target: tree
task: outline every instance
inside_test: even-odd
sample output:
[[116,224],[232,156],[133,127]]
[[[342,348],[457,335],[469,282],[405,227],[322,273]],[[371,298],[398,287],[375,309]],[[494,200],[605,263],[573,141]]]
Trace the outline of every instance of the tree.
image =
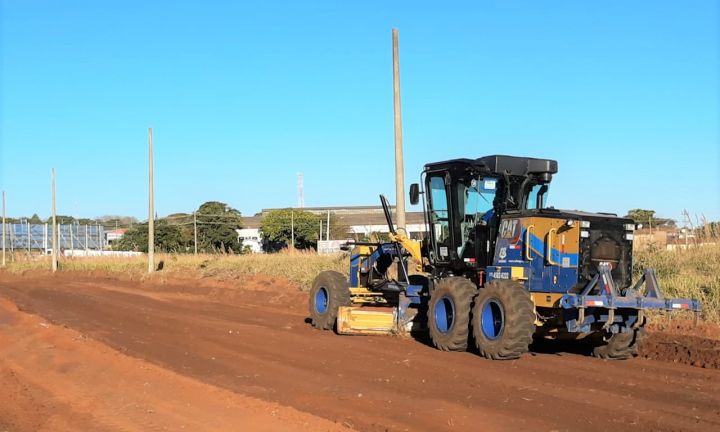
[[28,222],[31,224],[41,224],[43,223],[41,218],[36,214],[33,214],[31,218],[29,218]]
[[631,209],[625,217],[631,218],[637,224],[641,224],[646,227],[673,227],[676,225],[674,220],[671,219],[655,217],[655,210],[639,209]]
[[[330,240],[344,240],[350,237],[349,236],[350,226],[346,223],[338,216],[334,213],[331,212],[330,217]],[[326,224],[327,222],[327,214],[323,215],[318,216],[322,223],[322,227],[323,235],[322,233],[323,240],[329,240],[325,238],[327,230]]]
[[134,217],[128,216],[106,215],[98,218],[96,223],[98,223],[107,227],[114,227],[121,228],[130,227],[140,222]]
[[[168,224],[165,220],[160,220],[155,223],[155,247],[158,252],[181,252],[187,249],[187,245],[184,240],[179,226]],[[138,251],[148,253],[148,222],[134,226],[127,230],[117,243],[115,249],[120,250]]]
[[654,210],[638,209],[631,209],[625,217],[631,218],[634,222],[638,224],[642,224],[648,227],[650,220],[654,220],[654,216],[655,212]]
[[196,212],[197,219],[198,249],[207,252],[236,253],[242,253],[243,249],[242,240],[240,239],[236,230],[242,228],[242,218],[240,212],[224,203],[213,201],[202,204]]
[[[74,223],[75,222],[75,218],[71,216],[60,215],[56,215],[56,221],[58,225],[69,225]],[[46,222],[47,223],[51,224],[52,222],[52,216],[49,216]]]
[[272,244],[283,244],[288,246],[291,244],[292,228],[294,223],[295,247],[299,249],[305,249],[317,246],[320,218],[316,215],[302,210],[294,209],[273,210],[263,217],[261,224],[262,228],[263,237]]

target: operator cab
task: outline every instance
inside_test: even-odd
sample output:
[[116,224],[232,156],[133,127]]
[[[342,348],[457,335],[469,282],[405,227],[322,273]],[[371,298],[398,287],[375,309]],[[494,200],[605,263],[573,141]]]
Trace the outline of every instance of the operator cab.
[[[557,161],[551,160],[494,155],[476,159],[459,159],[427,164],[423,172],[425,191],[425,215],[430,234],[425,245],[432,272],[461,274],[486,268],[491,262],[494,254],[494,246],[501,216],[509,211],[544,208],[549,184],[557,169]],[[411,203],[416,204],[419,200],[419,186],[415,184],[410,189]]]

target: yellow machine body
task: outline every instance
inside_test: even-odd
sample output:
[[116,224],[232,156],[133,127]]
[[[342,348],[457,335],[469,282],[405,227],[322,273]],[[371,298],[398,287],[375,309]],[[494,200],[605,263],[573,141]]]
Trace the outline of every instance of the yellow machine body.
[[389,334],[394,332],[397,319],[396,312],[396,308],[380,307],[361,307],[345,306],[339,308],[338,312],[336,329],[339,334],[360,334],[364,335],[375,334]]

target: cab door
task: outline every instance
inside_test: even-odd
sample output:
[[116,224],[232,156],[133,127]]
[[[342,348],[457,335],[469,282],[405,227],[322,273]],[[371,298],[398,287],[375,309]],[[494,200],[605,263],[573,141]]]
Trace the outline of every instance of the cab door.
[[449,179],[446,173],[442,172],[428,174],[427,181],[429,196],[429,229],[432,242],[432,251],[434,256],[434,260],[438,262],[448,262],[452,259],[451,254],[453,247],[450,210],[448,189]]

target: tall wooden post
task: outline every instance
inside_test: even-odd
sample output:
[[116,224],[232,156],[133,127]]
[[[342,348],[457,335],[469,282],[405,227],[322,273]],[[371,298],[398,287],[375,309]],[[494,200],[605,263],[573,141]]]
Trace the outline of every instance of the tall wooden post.
[[6,203],[5,190],[2,193],[2,204],[3,208],[2,219],[2,267],[6,267]]
[[194,212],[193,215],[194,235],[194,255],[197,255],[197,221],[196,212]]
[[58,238],[56,212],[56,191],[55,176],[55,172],[54,167],[51,172],[52,206],[51,210],[52,214],[52,271],[56,272],[58,268]]
[[149,161],[149,203],[148,208],[149,212],[148,225],[148,273],[153,273],[155,269],[154,258],[154,200],[153,171],[153,139],[152,128],[148,128]]
[[400,91],[399,59],[398,36],[398,29],[392,29],[393,72],[394,115],[395,168],[396,190],[396,223],[398,228],[404,229],[406,225],[405,212],[404,179],[403,147],[402,130],[402,121]]
[[328,210],[327,213],[326,233],[326,240],[329,241],[330,239],[330,210]]
[[291,210],[291,252],[294,253],[295,248],[295,244],[294,225],[294,210]]

